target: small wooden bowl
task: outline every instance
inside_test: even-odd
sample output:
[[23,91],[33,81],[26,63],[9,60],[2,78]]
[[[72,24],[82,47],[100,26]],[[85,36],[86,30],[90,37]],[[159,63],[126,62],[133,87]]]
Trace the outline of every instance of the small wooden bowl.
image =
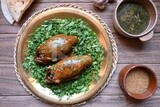
[[[144,65],[134,65],[130,64],[132,65],[128,65],[121,70],[119,76],[119,82],[121,87],[127,95],[137,100],[143,100],[148,98],[153,95],[157,88],[157,79],[155,74],[152,69]],[[134,72],[133,70],[136,69],[137,69],[137,68],[142,70],[146,72],[148,74],[149,78],[149,84],[147,90],[140,94],[137,94],[129,92],[126,87],[126,78],[131,71]]]

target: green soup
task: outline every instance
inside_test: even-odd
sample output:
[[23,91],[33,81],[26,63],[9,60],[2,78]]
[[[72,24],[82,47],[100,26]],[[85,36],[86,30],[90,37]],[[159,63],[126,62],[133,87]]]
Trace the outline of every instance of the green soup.
[[131,34],[136,34],[134,35],[142,33],[147,27],[149,23],[149,18],[150,20],[149,14],[145,7],[139,3],[135,2],[134,3],[132,2],[128,2],[121,4],[119,8],[118,9],[117,14],[117,18],[119,23],[122,28],[122,29]]

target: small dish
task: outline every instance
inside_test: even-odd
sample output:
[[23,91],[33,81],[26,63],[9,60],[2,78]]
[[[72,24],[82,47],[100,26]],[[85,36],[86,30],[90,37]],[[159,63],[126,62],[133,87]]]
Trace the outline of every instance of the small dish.
[[[119,3],[115,9],[114,13],[113,22],[114,25],[116,30],[121,34],[127,37],[134,38],[138,38],[142,41],[146,41],[150,40],[153,36],[154,34],[153,29],[157,21],[158,17],[158,13],[156,7],[152,1],[150,0],[133,0],[135,1],[129,0],[123,0],[123,1]],[[129,33],[123,29],[118,20],[118,16],[117,18],[119,10],[123,7],[121,6],[124,6],[124,4],[127,4],[128,2],[128,4],[133,3],[137,4],[137,3],[144,7],[144,8],[148,14],[149,16],[148,24],[144,25],[145,27],[143,28],[145,29],[140,32],[136,34]],[[146,17],[143,17],[144,20],[146,20]],[[127,6],[127,8],[130,8],[130,6]],[[133,22],[133,21],[134,20],[130,21]],[[141,23],[140,25],[142,26]],[[136,20],[138,20],[137,18]],[[142,21],[141,19],[140,21]],[[133,28],[132,26],[131,28]],[[135,16],[135,13],[134,14]],[[138,15],[139,17],[139,14]],[[128,21],[128,18],[127,19]]]
[[[157,88],[157,79],[155,74],[152,69],[144,65],[134,65],[130,64],[132,65],[128,65],[121,70],[119,76],[119,82],[121,87],[128,96],[137,100],[143,100],[147,98],[148,98],[154,94]],[[142,88],[147,88],[144,90],[142,90]],[[148,81],[148,84],[147,83],[146,81]],[[147,78],[145,77],[148,76]],[[146,83],[146,87],[145,85]],[[148,80],[147,79],[148,77]],[[136,91],[137,90],[139,91]]]

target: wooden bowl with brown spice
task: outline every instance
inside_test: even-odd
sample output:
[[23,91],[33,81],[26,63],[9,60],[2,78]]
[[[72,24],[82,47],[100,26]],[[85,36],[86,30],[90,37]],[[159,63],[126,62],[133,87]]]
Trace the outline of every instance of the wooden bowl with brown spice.
[[127,95],[137,100],[143,100],[147,98],[148,98],[153,95],[157,88],[157,79],[155,74],[152,69],[144,65],[134,65],[130,64],[132,65],[128,65],[121,70],[119,76],[119,82],[121,87]]

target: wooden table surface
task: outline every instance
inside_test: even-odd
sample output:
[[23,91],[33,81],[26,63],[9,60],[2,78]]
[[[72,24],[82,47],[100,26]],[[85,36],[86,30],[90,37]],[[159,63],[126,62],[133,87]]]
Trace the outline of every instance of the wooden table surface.
[[[119,59],[117,67],[115,72],[109,84],[101,93],[91,100],[86,103],[83,107],[160,107],[160,50],[160,18],[159,16],[158,21],[154,29],[154,37],[149,41],[145,42],[141,42],[137,39],[132,39],[126,38],[118,34],[115,30],[112,23],[112,19],[113,11],[117,4],[118,3],[112,3],[108,4],[106,9],[103,11],[96,9],[93,5],[92,0],[35,0],[35,1],[23,16],[22,20],[18,24],[16,23],[12,26],[8,24],[8,23],[3,16],[1,9],[0,12],[0,107],[51,107],[56,105],[50,105],[40,101],[31,96],[21,85],[18,80],[15,73],[14,64],[13,54],[14,50],[15,42],[17,35],[16,35],[18,31],[24,22],[35,12],[44,8],[58,4],[67,3],[72,3],[94,12],[100,16],[108,25],[112,31],[118,47],[118,51]],[[158,80],[158,88],[155,94],[147,100],[139,102],[133,100],[126,97],[123,92],[119,86],[118,81],[118,75],[121,69],[128,64],[143,64],[148,66],[152,68],[155,72],[157,76]],[[156,6],[160,16],[160,0],[153,0]]]

